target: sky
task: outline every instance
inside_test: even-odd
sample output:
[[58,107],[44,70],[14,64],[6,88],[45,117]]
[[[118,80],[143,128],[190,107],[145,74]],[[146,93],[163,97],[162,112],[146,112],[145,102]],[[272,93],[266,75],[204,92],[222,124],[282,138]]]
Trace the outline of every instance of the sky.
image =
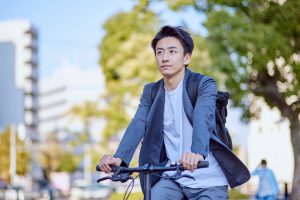
[[[91,0],[87,1],[79,0],[66,0],[60,1],[56,0],[50,1],[28,0],[24,1],[10,0],[0,0],[0,20],[29,19],[34,27],[38,30],[39,40],[39,72],[41,78],[46,77],[54,73],[54,70],[61,66],[61,63],[67,61],[71,63],[79,65],[83,68],[90,68],[99,67],[99,55],[98,46],[106,32],[101,28],[108,18],[120,11],[129,11],[135,4],[137,0]],[[159,13],[166,23],[173,25],[180,25],[183,19],[195,31],[206,35],[205,30],[199,26],[204,19],[204,15],[190,11],[175,15],[173,12],[166,12],[164,3],[158,3],[151,7],[158,13]],[[195,29],[197,26],[199,30]]]

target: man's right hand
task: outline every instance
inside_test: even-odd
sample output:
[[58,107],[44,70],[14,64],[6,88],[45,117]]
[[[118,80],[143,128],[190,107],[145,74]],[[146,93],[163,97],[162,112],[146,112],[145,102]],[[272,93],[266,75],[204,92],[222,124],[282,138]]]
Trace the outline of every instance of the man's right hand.
[[102,172],[109,173],[111,170],[110,165],[119,166],[121,165],[122,161],[120,158],[116,158],[112,156],[108,155],[104,155],[106,156],[103,156],[101,160],[100,160],[98,165]]

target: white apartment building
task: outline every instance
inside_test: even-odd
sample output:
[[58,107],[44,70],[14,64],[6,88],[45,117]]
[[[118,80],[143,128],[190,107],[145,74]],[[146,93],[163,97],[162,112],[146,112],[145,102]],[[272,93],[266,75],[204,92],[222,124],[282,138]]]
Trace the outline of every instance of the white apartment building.
[[38,73],[38,33],[37,31],[28,20],[14,20],[12,21],[0,21],[0,129],[3,129],[7,125],[12,124],[18,127],[19,133],[24,138],[26,138],[32,142],[36,142],[39,138],[37,130],[38,124],[38,82],[39,78]]
[[[81,131],[83,127],[80,121],[68,114],[71,108],[76,105],[81,105],[85,102],[90,101],[94,101],[99,102],[100,96],[104,90],[104,79],[102,74],[100,68],[92,68],[84,69],[77,65],[64,61],[53,74],[45,78],[41,79],[39,87],[40,89],[40,96],[39,101],[40,105],[39,116],[40,122],[39,127],[39,131],[42,141],[47,139],[50,134],[57,134],[57,136],[62,138],[67,137],[70,131]],[[95,139],[99,139],[103,125],[103,121],[96,119],[95,122],[91,124],[91,132],[95,135]]]

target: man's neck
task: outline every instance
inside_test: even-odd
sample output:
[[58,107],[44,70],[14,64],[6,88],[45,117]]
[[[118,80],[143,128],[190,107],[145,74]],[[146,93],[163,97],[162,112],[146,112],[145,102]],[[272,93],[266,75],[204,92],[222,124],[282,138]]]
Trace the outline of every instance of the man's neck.
[[172,91],[175,90],[183,78],[185,73],[185,70],[183,70],[173,76],[169,77],[163,77],[164,83],[165,86],[168,91]]

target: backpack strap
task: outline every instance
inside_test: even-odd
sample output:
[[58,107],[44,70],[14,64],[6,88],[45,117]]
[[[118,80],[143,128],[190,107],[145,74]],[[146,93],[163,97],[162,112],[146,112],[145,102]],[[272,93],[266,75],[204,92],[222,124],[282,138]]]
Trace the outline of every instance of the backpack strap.
[[153,84],[153,85],[150,96],[151,102],[153,103],[156,96],[158,92],[160,85],[162,81],[162,79],[160,79],[160,80],[154,83]]
[[200,82],[204,75],[197,73],[191,72],[187,80],[186,87],[187,92],[193,107],[195,107],[196,102],[197,98],[197,92],[199,85]]
[[227,92],[218,91],[217,93],[216,108],[216,128],[214,132],[217,137],[230,149],[232,150],[232,141],[229,133],[228,130],[225,126],[227,114],[227,107],[228,101],[230,94]]

